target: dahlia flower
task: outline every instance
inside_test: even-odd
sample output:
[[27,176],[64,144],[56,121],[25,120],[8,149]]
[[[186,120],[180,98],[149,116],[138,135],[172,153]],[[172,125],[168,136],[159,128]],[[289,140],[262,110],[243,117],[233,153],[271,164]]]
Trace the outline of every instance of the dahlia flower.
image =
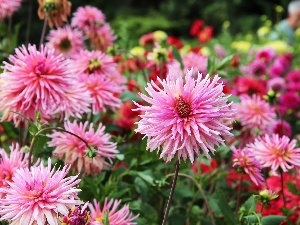
[[234,147],[230,148],[233,152],[233,167],[237,167],[247,174],[248,174],[250,178],[257,186],[263,183],[265,181],[261,172],[262,166],[258,160],[254,157],[254,153],[250,151],[250,150],[246,148],[242,149],[237,149]]
[[281,137],[277,134],[269,135],[266,134],[265,136],[256,138],[254,143],[246,145],[253,153],[258,160],[259,160],[263,167],[270,167],[272,171],[276,172],[277,168],[281,168],[284,173],[291,169],[295,166],[300,166],[300,148],[296,147],[296,140],[291,140],[286,136]]
[[48,24],[50,28],[56,27],[60,27],[63,23],[68,21],[68,16],[70,15],[71,11],[71,4],[72,3],[67,0],[50,0],[52,1],[46,0],[38,0],[39,6],[38,11],[38,15],[41,20],[44,20],[48,15]]
[[190,70],[193,68],[194,73],[193,75],[196,80],[197,78],[198,70],[199,72],[200,73],[205,74],[207,73],[208,59],[207,57],[200,54],[198,54],[191,52],[184,56],[183,56],[182,60],[185,68],[185,70]]
[[21,168],[26,168],[28,165],[28,154],[24,153],[22,147],[21,149],[18,143],[10,145],[10,154],[8,155],[4,149],[0,148],[0,187],[7,186],[8,184],[7,182],[11,181],[13,175],[16,169]]
[[264,100],[258,96],[256,95],[251,96],[251,97],[247,95],[243,95],[239,98],[241,98],[241,102],[235,104],[235,108],[237,109],[237,113],[236,116],[237,118],[241,123],[244,128],[255,132],[258,128],[261,132],[271,132],[272,128],[272,127],[275,123],[276,115],[274,109]]
[[134,103],[139,107],[135,110],[141,110],[144,114],[140,115],[141,119],[138,123],[138,128],[135,130],[148,137],[147,148],[151,151],[157,149],[162,151],[159,158],[165,158],[168,162],[177,154],[178,160],[182,157],[185,161],[188,157],[192,163],[194,160],[194,155],[200,156],[199,148],[201,148],[205,155],[210,158],[209,152],[215,153],[214,146],[225,143],[221,136],[231,136],[230,129],[230,125],[232,121],[233,111],[227,102],[228,98],[222,92],[223,86],[219,81],[220,77],[216,76],[211,80],[208,74],[204,79],[200,73],[195,81],[193,78],[193,70],[189,70],[186,74],[185,78],[181,77],[174,79],[168,77],[162,81],[159,77],[157,81],[161,84],[161,88],[153,82],[147,84],[146,91],[149,95],[140,94],[142,99],[149,103],[149,106],[145,106]]
[[89,38],[93,47],[98,50],[105,52],[108,48],[109,47],[113,45],[113,43],[117,38],[117,37],[112,30],[110,25],[107,23],[106,22],[103,26],[99,27],[93,31],[92,31],[88,34],[88,38]]
[[47,47],[55,49],[56,53],[61,53],[63,54],[65,58],[70,58],[71,56],[80,52],[80,50],[84,48],[84,44],[83,35],[80,31],[76,29],[72,29],[68,24],[67,26],[59,28],[55,30],[51,30],[49,34],[46,38],[47,42]]
[[22,0],[1,0],[0,3],[0,21],[13,15],[13,13],[19,9],[21,5]]
[[95,29],[97,26],[101,26],[104,22],[105,24],[105,16],[102,11],[95,7],[91,6],[87,6],[83,7],[78,7],[75,13],[73,13],[73,17],[71,23],[73,27],[77,27],[78,29],[83,31],[89,33],[91,29]]
[[94,204],[89,203],[89,208],[91,212],[90,217],[91,215],[91,225],[102,225],[105,217],[106,212],[107,214],[108,220],[110,225],[134,225],[138,223],[134,222],[134,221],[138,216],[137,214],[135,217],[129,209],[129,205],[126,205],[122,207],[122,208],[118,210],[119,206],[120,206],[121,200],[108,199],[106,198],[102,207],[101,206],[95,199],[93,203]]
[[87,210],[88,203],[86,203],[82,206],[75,206],[70,209],[68,214],[62,217],[60,217],[61,224],[59,225],[89,225],[90,223],[90,216],[88,211]]
[[[34,120],[36,112],[40,112],[44,119],[50,118],[54,116],[58,113],[63,113],[67,106],[78,109],[78,106],[70,106],[71,101],[68,96],[68,93],[72,93],[74,99],[74,93],[73,89],[76,89],[74,81],[77,75],[71,67],[70,62],[64,59],[62,55],[57,55],[54,53],[54,49],[49,49],[46,47],[41,47],[41,51],[38,51],[34,45],[29,45],[28,49],[24,46],[21,47],[15,50],[17,54],[8,56],[10,63],[4,61],[4,71],[0,78],[0,93],[1,97],[0,102],[0,110],[7,111],[2,118],[2,120],[10,118],[7,109],[21,113],[29,119]],[[84,102],[88,101],[87,97],[89,97],[81,88],[81,93],[77,93],[77,98],[80,99],[80,105],[84,106]],[[14,114],[13,116],[14,122],[18,124],[21,120],[19,115]],[[86,111],[84,108],[80,112]]]
[[94,75],[103,75],[108,79],[112,80],[117,83],[122,84],[126,83],[124,78],[118,70],[118,67],[113,58],[102,52],[97,50],[93,51],[83,50],[85,51],[82,51],[73,58],[74,69],[76,69],[77,70],[79,74]]
[[[66,164],[71,164],[74,171],[80,172],[84,171],[84,175],[90,175],[88,174],[96,175],[100,173],[103,169],[107,169],[112,162],[112,160],[118,152],[116,148],[116,143],[110,142],[110,135],[104,133],[105,127],[100,123],[96,131],[93,127],[93,124],[88,124],[88,122],[78,124],[75,120],[73,123],[66,121],[64,125],[66,130],[75,134],[79,136],[84,140],[91,146],[96,149],[96,155],[93,159],[85,155],[90,150],[83,141],[73,135],[64,132],[56,131],[50,135],[51,140],[52,141],[48,142],[49,146],[54,147],[53,155],[58,158],[65,161]],[[109,163],[105,161],[107,159]]]
[[9,186],[0,188],[0,192],[5,193],[5,197],[1,199],[0,210],[1,220],[8,220],[10,224],[15,225],[19,224],[34,225],[43,225],[47,224],[52,225],[59,225],[58,220],[59,216],[68,214],[70,208],[73,206],[81,203],[76,194],[81,190],[74,187],[81,181],[75,176],[66,177],[66,176],[71,166],[65,166],[61,169],[56,170],[51,168],[51,161],[49,158],[47,167],[42,165],[38,166],[32,166],[30,169],[26,168],[21,168],[15,171],[14,175],[11,182],[8,182]]
[[255,58],[265,63],[266,64],[267,64],[271,63],[274,58],[276,57],[277,53],[273,48],[262,48],[264,49],[260,49],[256,54]]

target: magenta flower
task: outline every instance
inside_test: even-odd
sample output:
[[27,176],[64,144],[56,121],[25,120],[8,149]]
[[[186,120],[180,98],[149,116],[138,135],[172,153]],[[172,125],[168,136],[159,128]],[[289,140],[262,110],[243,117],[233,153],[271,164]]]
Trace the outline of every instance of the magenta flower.
[[250,150],[246,148],[242,149],[237,149],[234,147],[230,148],[233,152],[233,167],[237,167],[247,174],[248,174],[250,178],[257,186],[262,184],[265,181],[261,172],[262,166],[258,160],[254,157],[254,153],[250,151]]
[[292,135],[292,130],[291,126],[288,122],[283,120],[280,120],[275,123],[277,124],[275,124],[273,129],[274,133],[279,135],[280,137],[284,136],[291,137]]
[[[82,123],[77,124],[76,120],[72,123],[68,121],[65,124],[65,129],[79,136],[95,149],[96,155],[93,159],[85,155],[90,150],[83,141],[73,135],[63,132],[57,131],[50,135],[51,140],[52,141],[48,142],[49,146],[54,147],[53,155],[58,158],[65,161],[66,164],[70,164],[75,171],[80,172],[84,171],[84,175],[90,175],[88,174],[96,175],[100,173],[103,169],[107,169],[118,152],[116,148],[116,143],[110,142],[110,135],[105,133],[104,132],[105,127],[100,123],[96,131],[93,127],[93,124],[88,124],[88,122]],[[105,161],[107,159],[109,163]]]
[[266,64],[267,64],[271,63],[273,59],[274,59],[277,54],[275,50],[272,48],[263,48],[258,51],[256,55],[256,59],[257,59],[261,61]]
[[22,0],[0,0],[0,21],[5,19],[13,15],[13,13],[19,9],[21,5]]
[[[32,120],[35,120],[35,116],[36,112],[40,112],[43,119],[47,119],[53,117],[58,113],[64,113],[65,107],[71,103],[70,99],[68,99],[68,93],[73,92],[74,86],[74,80],[77,75],[73,69],[71,69],[69,61],[64,59],[62,55],[57,55],[54,53],[54,49],[49,49],[45,47],[41,47],[41,51],[37,51],[36,46],[29,45],[28,49],[24,46],[21,47],[15,50],[17,54],[8,56],[11,63],[5,62],[4,72],[0,77],[0,93],[1,97],[0,102],[0,110],[5,111],[2,120],[12,117],[15,123],[19,123],[21,119],[17,114],[10,116],[7,110],[17,111]],[[82,92],[83,93],[77,93],[77,98],[83,102],[89,100],[81,96],[88,96]]]
[[95,199],[93,203],[94,204],[89,203],[89,208],[91,212],[90,217],[91,215],[91,221],[90,225],[102,225],[106,212],[108,215],[108,220],[110,225],[136,225],[137,223],[133,221],[138,217],[138,215],[134,216],[130,211],[129,209],[129,205],[125,205],[120,209],[118,210],[119,207],[121,203],[121,200],[108,199],[106,198],[102,207],[101,206]]
[[295,166],[300,166],[300,148],[296,148],[296,140],[291,140],[286,136],[281,137],[277,134],[273,134],[272,136],[266,135],[263,137],[259,137],[255,139],[254,143],[247,145],[247,146],[253,153],[258,160],[262,165],[264,167],[270,167],[272,171],[276,172],[277,168],[281,168],[284,173],[291,169]]
[[286,87],[286,83],[284,78],[280,77],[274,77],[276,78],[272,78],[267,81],[267,89],[269,90],[271,89],[276,92],[282,92],[284,91]]
[[7,186],[8,184],[7,182],[11,181],[12,178],[16,169],[22,168],[26,168],[28,165],[28,154],[24,153],[22,147],[21,149],[18,143],[10,145],[10,154],[8,155],[4,149],[0,148],[0,187]]
[[72,29],[68,24],[67,26],[58,28],[55,30],[51,30],[49,34],[46,39],[47,39],[47,47],[55,49],[56,53],[60,53],[64,55],[65,58],[69,58],[73,56],[74,54],[78,54],[84,47],[84,40],[83,35],[80,31],[76,29]]
[[222,92],[223,86],[219,81],[220,77],[216,76],[211,81],[208,75],[204,79],[200,73],[195,81],[192,77],[193,71],[191,70],[186,73],[185,79],[181,77],[172,80],[168,76],[166,80],[157,79],[163,88],[158,87],[154,82],[148,83],[146,90],[149,96],[141,94],[141,98],[151,105],[145,106],[135,103],[139,108],[135,110],[140,110],[145,113],[140,115],[141,119],[138,123],[138,127],[135,131],[143,134],[148,138],[147,147],[151,152],[156,149],[161,150],[160,158],[165,158],[168,162],[177,154],[178,160],[182,157],[185,161],[188,157],[192,163],[194,160],[194,155],[200,156],[199,148],[201,148],[205,155],[210,158],[209,152],[215,153],[214,146],[225,143],[221,136],[231,136],[230,129],[230,125],[232,121],[233,111],[227,103],[228,98]]
[[295,110],[300,108],[300,97],[298,93],[296,92],[286,92],[279,97],[279,101],[280,105],[281,105],[289,109]]
[[76,176],[66,177],[67,174],[70,168],[69,166],[65,166],[61,169],[56,170],[51,168],[51,161],[49,158],[47,168],[42,165],[38,166],[32,166],[30,170],[27,168],[21,168],[16,170],[11,182],[8,182],[9,186],[0,188],[0,192],[5,193],[5,197],[1,199],[0,210],[1,220],[8,220],[12,224],[41,225],[49,224],[50,225],[58,225],[58,218],[63,215],[67,215],[71,207],[81,203],[76,194],[81,190],[74,187],[81,181]]
[[241,97],[240,95],[241,101],[242,102],[234,104],[236,109],[237,109],[237,115],[236,113],[237,118],[241,123],[242,126],[246,129],[248,129],[254,132],[258,130],[262,132],[271,132],[272,128],[275,123],[276,116],[275,111],[267,102],[260,97],[256,95],[251,96],[251,97],[247,95],[242,95]]
[[269,73],[270,77],[274,78],[276,77],[280,77],[282,76],[284,72],[284,68],[282,64],[276,63],[274,63],[269,69]]
[[266,63],[260,60],[254,60],[253,62],[248,65],[248,71],[250,75],[257,76],[259,77],[265,75],[267,71],[267,68]]

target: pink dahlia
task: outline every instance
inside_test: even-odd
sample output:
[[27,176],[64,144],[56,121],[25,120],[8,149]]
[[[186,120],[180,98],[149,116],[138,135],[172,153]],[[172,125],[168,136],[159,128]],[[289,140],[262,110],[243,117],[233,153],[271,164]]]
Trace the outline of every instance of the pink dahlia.
[[253,62],[248,65],[248,71],[250,75],[257,76],[259,77],[265,75],[267,72],[267,68],[266,63],[262,62],[264,61],[258,60],[254,60]]
[[242,149],[237,149],[234,147],[230,148],[233,152],[233,167],[238,167],[238,169],[242,169],[242,171],[249,175],[250,179],[258,186],[262,184],[264,181],[264,179],[261,171],[262,167],[262,166],[258,160],[254,157],[254,153],[250,151],[250,150],[246,148]]
[[258,130],[261,132],[271,132],[272,128],[275,123],[276,116],[275,111],[267,102],[260,97],[256,95],[251,96],[251,97],[247,95],[243,95],[240,97],[242,102],[234,104],[237,111],[236,117],[240,121],[242,126],[246,129],[248,129],[254,132]]
[[300,166],[300,148],[296,148],[296,140],[291,140],[286,136],[280,137],[277,133],[270,136],[266,134],[264,137],[259,137],[255,139],[254,143],[247,145],[247,146],[253,153],[258,160],[259,160],[263,167],[270,167],[272,171],[276,172],[277,168],[281,168],[284,173],[291,169],[295,166]]
[[113,45],[113,43],[117,38],[117,36],[116,36],[108,23],[105,23],[103,26],[99,27],[89,34],[88,37],[90,39],[91,43],[95,49],[105,52],[108,48],[109,47]]
[[30,170],[27,168],[21,168],[15,171],[14,175],[11,182],[8,182],[9,186],[0,188],[0,192],[5,193],[5,197],[1,199],[0,210],[1,220],[8,220],[10,224],[42,225],[46,224],[53,225],[58,225],[59,216],[67,215],[71,207],[81,203],[76,194],[81,190],[74,187],[81,181],[75,176],[66,177],[70,168],[69,166],[65,166],[61,169],[56,170],[51,168],[51,161],[49,158],[47,167],[45,167],[41,164],[40,166],[33,166]]
[[134,221],[138,216],[137,214],[135,217],[129,209],[129,205],[124,205],[121,209],[117,210],[120,206],[121,202],[121,200],[108,199],[106,198],[102,207],[101,206],[95,199],[93,203],[94,204],[89,203],[89,208],[91,212],[91,225],[102,225],[104,221],[105,215],[107,212],[108,216],[108,221],[110,225],[134,225],[138,223],[134,222]]
[[[21,47],[15,50],[17,54],[8,56],[10,63],[4,61],[4,72],[0,77],[0,93],[1,97],[0,102],[0,110],[7,110],[8,109],[22,114],[31,120],[35,120],[35,116],[36,112],[40,112],[43,118],[50,118],[54,116],[58,113],[62,113],[70,102],[67,96],[74,88],[73,82],[77,75],[70,67],[71,66],[69,61],[64,59],[62,55],[57,55],[54,53],[54,49],[49,49],[46,47],[41,47],[41,51],[37,51],[36,46],[29,45],[28,49],[24,46]],[[20,116],[14,113],[13,118],[15,123],[20,123]],[[5,113],[2,117],[2,121],[10,117],[9,114]],[[86,99],[80,97],[81,93],[78,93],[81,101],[85,101]]]
[[54,48],[56,52],[56,53],[60,53],[64,55],[65,58],[69,58],[73,56],[75,54],[79,54],[80,50],[84,48],[84,44],[83,35],[80,31],[76,29],[72,29],[68,24],[67,26],[58,28],[55,30],[51,30],[49,34],[46,39],[47,39],[47,46],[50,48]]
[[19,9],[21,5],[22,0],[0,0],[0,21],[13,15],[13,13]]
[[[57,131],[50,135],[51,140],[48,144],[52,147],[55,147],[55,150],[53,151],[53,155],[58,158],[65,161],[66,164],[71,164],[74,171],[80,172],[84,171],[84,175],[90,175],[88,174],[96,175],[100,173],[103,169],[107,169],[112,162],[112,160],[118,152],[116,148],[116,143],[110,142],[110,135],[105,133],[104,132],[105,127],[100,123],[96,131],[93,127],[93,124],[88,124],[88,122],[82,123],[77,124],[76,120],[72,123],[68,121],[64,124],[66,130],[79,136],[88,143],[91,147],[95,148],[96,155],[93,159],[85,155],[90,150],[83,141],[71,134],[64,132]],[[107,159],[109,163],[105,161]]]
[[107,79],[102,75],[99,76],[95,75],[86,76],[82,75],[84,76],[79,77],[79,80],[88,90],[92,99],[92,110],[93,114],[97,114],[97,113],[106,111],[106,108],[109,108],[113,110],[120,107],[121,103],[121,101],[119,97],[120,94],[123,90],[121,86],[109,79]]
[[125,79],[124,78],[121,74],[118,69],[118,65],[117,65],[112,57],[100,51],[93,51],[83,50],[85,51],[81,51],[78,55],[74,56],[73,61],[74,68],[78,71],[79,74],[94,75],[104,75],[106,79],[110,79],[119,84],[123,84],[125,83]]
[[22,147],[21,149],[18,143],[10,145],[10,154],[8,155],[4,149],[0,148],[0,187],[2,187],[7,186],[9,181],[11,181],[12,178],[16,169],[22,168],[26,168],[28,165],[28,154],[24,153]]
[[158,77],[158,82],[162,85],[162,89],[153,82],[147,84],[146,91],[149,95],[140,94],[142,99],[149,103],[149,106],[145,106],[135,103],[139,108],[135,110],[141,110],[144,114],[140,115],[141,119],[138,123],[138,127],[135,131],[143,134],[148,138],[147,147],[150,151],[163,149],[160,156],[169,161],[177,154],[178,160],[182,157],[185,161],[188,157],[192,163],[194,160],[194,155],[199,156],[200,154],[199,148],[201,148],[205,155],[210,158],[209,152],[215,153],[214,146],[225,143],[220,135],[231,136],[230,129],[230,125],[232,121],[233,111],[227,102],[228,98],[222,91],[224,86],[219,82],[220,77],[216,76],[211,80],[208,75],[203,78],[199,73],[196,80],[193,79],[193,70],[187,72],[185,77],[179,77],[176,79],[167,78],[162,80]]
[[103,23],[105,23],[105,16],[101,10],[95,7],[91,6],[86,6],[84,7],[79,7],[73,15],[73,17],[71,23],[73,27],[78,27],[78,29],[83,31],[86,32],[90,32],[91,28],[92,30],[99,26],[102,26]]
[[274,126],[273,131],[274,133],[279,135],[280,137],[284,136],[291,137],[292,135],[292,130],[291,126],[288,122],[283,120],[279,120],[279,122],[278,120]]

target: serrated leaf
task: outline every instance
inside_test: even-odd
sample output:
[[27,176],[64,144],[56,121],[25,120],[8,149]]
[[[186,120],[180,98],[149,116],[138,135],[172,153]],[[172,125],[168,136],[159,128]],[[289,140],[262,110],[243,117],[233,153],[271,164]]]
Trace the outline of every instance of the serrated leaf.
[[261,223],[262,221],[262,225],[278,225],[284,221],[287,218],[283,216],[271,215],[270,216],[266,216],[262,218]]
[[238,224],[236,220],[235,221],[234,213],[230,208],[230,207],[227,200],[226,200],[224,195],[222,191],[218,189],[216,191],[216,195],[217,199],[216,200],[218,204],[218,206],[223,215],[225,220],[228,225],[234,225]]
[[185,69],[184,68],[184,66],[182,60],[182,59],[179,52],[178,52],[177,48],[173,47],[172,49],[172,53],[174,57],[180,64],[181,70]]

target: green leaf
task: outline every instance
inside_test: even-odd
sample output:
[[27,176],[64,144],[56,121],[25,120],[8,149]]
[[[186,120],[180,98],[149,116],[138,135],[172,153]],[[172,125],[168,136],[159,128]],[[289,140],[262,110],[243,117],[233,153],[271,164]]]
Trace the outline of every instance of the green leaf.
[[244,217],[243,216],[243,220],[247,222],[249,224],[256,224],[260,222],[260,219],[261,215],[249,215]]
[[33,155],[36,156],[37,156],[39,152],[41,152],[42,149],[49,139],[47,136],[41,134],[37,136],[35,140],[35,142],[33,146]]
[[261,223],[262,221],[262,225],[278,225],[284,221],[287,218],[283,216],[271,215],[270,216],[266,216],[262,218]]
[[172,53],[174,57],[180,64],[181,69],[183,70],[184,69],[184,65],[183,64],[182,59],[179,52],[178,51],[176,47],[173,47],[172,49]]
[[226,200],[224,195],[222,191],[219,189],[216,190],[216,195],[217,199],[216,200],[218,204],[218,206],[222,213],[227,224],[230,225],[234,225],[238,224],[236,220],[235,221],[234,213],[230,208],[230,207],[227,200]]
[[105,211],[103,219],[103,225],[110,225],[108,217],[108,211]]
[[148,183],[152,185],[154,185],[154,181],[153,177],[143,172],[139,172],[136,174]]
[[253,195],[244,203],[243,207],[244,206],[247,213],[248,214],[252,213],[251,212],[255,211],[256,207],[256,204],[257,202],[254,195]]
[[130,100],[137,101],[141,101],[142,99],[134,93],[129,91],[125,91],[127,92],[123,92],[120,97],[122,101],[132,101]]
[[124,154],[116,154],[116,158],[121,161],[123,161],[125,157],[124,158]]
[[230,55],[226,57],[222,60],[221,61],[217,66],[216,70],[222,70],[226,65],[227,64],[231,61],[234,55]]
[[294,194],[299,196],[300,194],[300,192],[295,184],[291,182],[288,182],[286,183],[289,191]]

